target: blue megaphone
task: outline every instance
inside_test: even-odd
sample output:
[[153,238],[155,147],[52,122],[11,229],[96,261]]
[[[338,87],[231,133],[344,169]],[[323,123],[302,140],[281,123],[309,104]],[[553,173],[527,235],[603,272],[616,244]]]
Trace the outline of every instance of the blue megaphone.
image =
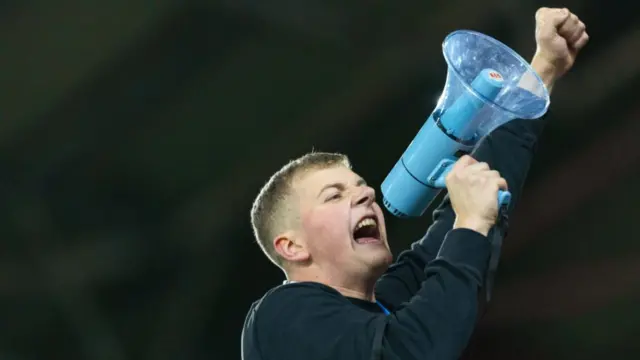
[[[459,157],[472,151],[479,140],[499,126],[514,119],[537,119],[545,114],[550,103],[548,91],[540,78],[525,60],[514,51],[499,41],[488,36],[474,31],[462,30],[448,34],[443,43],[443,54],[448,66],[446,83],[435,109],[381,185],[384,206],[397,217],[421,216],[436,196],[445,186],[445,177]],[[500,191],[497,200],[501,209],[508,207],[512,195],[507,191]]]

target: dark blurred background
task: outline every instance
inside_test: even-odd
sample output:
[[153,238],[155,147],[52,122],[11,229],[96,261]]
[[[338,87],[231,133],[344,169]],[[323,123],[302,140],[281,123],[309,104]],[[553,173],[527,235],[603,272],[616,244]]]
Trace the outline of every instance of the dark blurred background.
[[[249,223],[249,205],[266,179],[285,162],[313,149],[349,153],[357,171],[378,187],[433,108],[447,74],[440,43],[449,32],[466,27],[498,38],[529,59],[534,51],[534,13],[539,6],[568,7],[584,20],[592,39],[572,71],[554,88],[547,129],[505,246],[493,305],[477,331],[476,359],[637,359],[640,348],[640,228],[636,226],[640,212],[639,165],[640,108],[637,89],[640,84],[640,18],[637,1],[572,0],[543,2],[530,0],[368,1],[187,1],[157,0],[63,1],[0,1],[0,229],[0,359],[172,360],[177,359],[240,359],[240,330],[249,305],[285,278],[268,262],[254,242]],[[396,254],[426,230],[431,218],[400,220],[388,216],[393,249]]]

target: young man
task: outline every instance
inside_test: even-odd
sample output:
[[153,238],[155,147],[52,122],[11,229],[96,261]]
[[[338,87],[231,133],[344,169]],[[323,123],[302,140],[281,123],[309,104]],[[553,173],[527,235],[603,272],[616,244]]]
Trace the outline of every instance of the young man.
[[[483,286],[491,248],[487,236],[497,220],[497,190],[509,187],[514,203],[518,201],[544,121],[515,121],[503,126],[484,139],[471,156],[464,156],[457,162],[447,179],[448,196],[434,214],[434,222],[425,236],[400,255],[396,263],[390,267],[392,258],[387,241],[383,213],[375,201],[375,192],[351,168],[346,157],[340,154],[312,153],[290,163],[274,175],[261,191],[251,212],[254,229],[258,242],[271,261],[285,271],[288,281],[270,291],[253,305],[247,317],[242,337],[242,351],[244,360],[331,359],[359,360],[372,359],[455,359],[461,356],[473,331],[478,316],[478,295]],[[556,80],[572,67],[577,53],[589,40],[583,23],[566,9],[542,9],[536,13],[536,38],[538,47],[532,65],[550,90]]]

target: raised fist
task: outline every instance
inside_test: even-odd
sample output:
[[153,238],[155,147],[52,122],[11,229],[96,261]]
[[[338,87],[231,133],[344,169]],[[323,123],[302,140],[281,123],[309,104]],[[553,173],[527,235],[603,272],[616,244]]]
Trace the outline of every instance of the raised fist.
[[565,74],[574,64],[579,51],[587,44],[589,37],[587,33],[585,24],[574,14],[567,9],[550,8],[542,7],[536,13],[536,29],[535,36],[537,44],[537,50],[534,58],[538,63],[545,62],[548,67],[552,69],[554,77],[557,78]]

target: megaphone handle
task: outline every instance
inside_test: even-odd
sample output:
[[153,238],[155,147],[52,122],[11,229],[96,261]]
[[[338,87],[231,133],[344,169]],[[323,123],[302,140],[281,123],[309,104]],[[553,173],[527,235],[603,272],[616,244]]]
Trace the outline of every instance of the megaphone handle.
[[[440,188],[446,188],[445,179],[448,174],[451,170],[455,162],[450,159],[443,159],[432,173],[429,178],[429,182],[435,187]],[[511,198],[512,197],[510,191],[500,190],[499,189],[497,199],[499,212],[503,212],[507,210],[510,204]]]

